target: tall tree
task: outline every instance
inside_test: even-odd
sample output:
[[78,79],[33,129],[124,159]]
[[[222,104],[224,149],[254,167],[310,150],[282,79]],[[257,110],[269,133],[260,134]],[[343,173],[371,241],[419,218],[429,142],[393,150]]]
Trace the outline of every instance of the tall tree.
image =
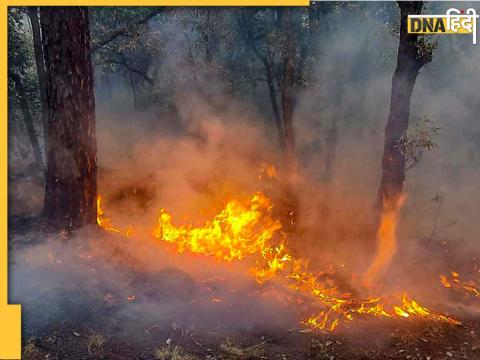
[[251,13],[246,11],[244,12],[240,12],[237,19],[239,26],[239,30],[243,37],[247,47],[252,51],[255,56],[262,64],[265,72],[267,87],[272,108],[272,111],[278,133],[279,143],[282,149],[284,148],[284,135],[283,122],[277,98],[275,60],[275,50],[268,46],[262,46],[258,44],[259,40],[267,37],[267,33],[256,34],[254,30],[256,27],[253,22],[254,18]]
[[283,117],[284,139],[284,149],[287,165],[291,171],[296,171],[295,141],[293,122],[293,118],[296,101],[296,87],[298,80],[297,76],[299,63],[297,60],[297,49],[299,46],[294,34],[295,32],[291,10],[286,8],[280,15],[283,21],[282,22],[284,36],[283,57],[283,68],[280,87],[282,109]]
[[19,74],[13,72],[12,76],[14,84],[14,88],[22,111],[23,118],[29,139],[32,146],[34,158],[36,163],[37,167],[43,168],[42,154],[39,143],[35,128],[33,118],[30,109],[28,105],[27,93],[25,87],[21,78]]
[[164,7],[94,7],[89,13],[91,36],[91,43],[92,63],[96,70],[101,84],[104,76],[112,73],[120,75],[131,88],[133,102],[135,109],[151,106],[157,95],[154,87],[160,57],[159,54],[162,48],[159,43],[159,38],[151,35],[148,29],[150,22],[155,22],[158,15],[164,11]]
[[381,205],[389,207],[397,203],[403,190],[403,185],[405,178],[405,156],[401,144],[401,140],[408,128],[411,96],[417,76],[421,68],[432,60],[432,47],[426,43],[424,38],[418,35],[407,33],[407,25],[408,15],[417,15],[421,13],[423,2],[397,1],[400,9],[400,35],[396,69],[392,79],[392,86],[389,115],[385,130],[385,136],[384,151],[382,163],[382,177],[379,192],[379,200]]
[[[10,105],[18,107],[21,113],[27,135],[33,151],[34,165],[35,169],[41,169],[43,166],[42,153],[37,135],[35,123],[36,105],[36,87],[31,75],[31,69],[33,62],[33,57],[30,52],[30,46],[27,33],[24,26],[24,13],[23,9],[17,8],[12,8],[9,12],[8,20],[9,24],[8,41],[8,60],[9,66],[8,70],[9,84],[9,95]],[[11,106],[10,111],[14,111]]]
[[93,84],[93,72],[90,55],[90,41],[88,11],[86,7],[41,7],[40,12],[46,72],[46,94],[48,109],[48,123],[46,188],[44,210],[48,222],[55,227],[66,228],[75,228],[88,224],[94,224],[96,220],[97,172],[96,160],[95,107]]
[[48,117],[47,110],[46,85],[46,79],[44,58],[42,46],[41,33],[37,7],[28,7],[27,10],[31,25],[32,29],[32,33],[34,53],[35,61],[37,72],[41,105],[43,132],[45,143],[45,149],[46,151],[47,128],[47,121]]
[[293,119],[298,89],[302,82],[305,70],[305,60],[310,55],[309,36],[312,30],[309,15],[302,9],[275,8],[277,9],[257,9],[240,11],[237,18],[239,30],[246,45],[262,65],[266,83],[272,108],[272,112],[279,135],[280,144],[285,155],[286,167],[294,170],[296,162]]

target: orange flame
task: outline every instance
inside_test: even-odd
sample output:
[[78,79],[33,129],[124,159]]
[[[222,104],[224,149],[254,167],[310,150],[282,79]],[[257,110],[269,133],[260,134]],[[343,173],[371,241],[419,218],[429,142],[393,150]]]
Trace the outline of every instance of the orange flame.
[[450,288],[458,292],[460,292],[467,296],[471,296],[475,297],[480,298],[480,283],[472,279],[468,281],[462,280],[458,272],[452,271],[450,274],[450,280],[444,275],[440,275],[440,281],[442,285],[446,288]]
[[246,255],[261,253],[266,248],[266,244],[272,239],[276,231],[281,228],[280,222],[272,219],[270,215],[272,207],[269,199],[261,193],[255,193],[247,203],[236,200],[229,202],[224,209],[211,220],[201,227],[195,227],[191,225],[183,226],[176,226],[171,223],[171,216],[162,208],[158,221],[158,226],[152,231],[152,235],[157,239],[170,243],[175,244],[178,252],[182,253],[187,250],[194,253],[198,253],[208,256],[213,256],[221,260],[242,260]]
[[398,222],[399,213],[405,202],[406,196],[407,195],[401,194],[395,202],[385,201],[381,217],[381,223],[377,233],[377,252],[375,257],[369,268],[365,273],[363,278],[365,285],[373,284],[386,272],[397,249],[397,245],[396,230]]
[[112,225],[111,220],[111,219],[105,216],[105,213],[102,207],[102,202],[101,204],[102,199],[101,195],[97,195],[97,225],[107,231],[112,232],[118,233],[124,235],[128,237],[132,235],[133,233],[133,227],[130,225],[126,230],[122,230]]
[[[458,324],[455,319],[430,311],[409,298],[407,294],[403,294],[401,300],[376,298],[356,299],[339,291],[336,287],[321,280],[320,274],[316,273],[309,269],[308,260],[294,257],[287,248],[287,234],[281,231],[282,227],[279,221],[273,218],[271,200],[258,191],[247,198],[240,198],[228,202],[220,212],[202,226],[186,225],[174,225],[170,214],[162,208],[157,223],[152,232],[152,236],[158,244],[171,244],[178,253],[189,252],[211,257],[223,261],[238,261],[252,256],[256,261],[256,266],[249,271],[259,284],[274,278],[289,289],[324,309],[316,315],[309,316],[303,323],[317,329],[333,330],[343,323],[348,323],[358,317],[368,316],[393,318],[418,317]],[[395,242],[395,228],[399,210],[403,203],[403,198],[396,206],[383,214],[382,226],[379,231],[379,239],[387,241],[386,249],[382,248],[379,252],[381,260],[377,260],[375,268],[380,268],[390,261]],[[113,226],[101,207],[101,197],[98,199],[98,224],[106,230],[126,234]]]

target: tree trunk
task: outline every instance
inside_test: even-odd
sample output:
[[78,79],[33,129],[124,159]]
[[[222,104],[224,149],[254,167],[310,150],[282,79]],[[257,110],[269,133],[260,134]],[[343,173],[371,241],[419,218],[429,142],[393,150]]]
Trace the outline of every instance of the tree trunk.
[[296,53],[295,48],[295,42],[293,37],[292,20],[290,12],[287,8],[282,16],[284,21],[285,43],[283,63],[284,67],[281,85],[281,99],[283,119],[284,150],[287,168],[292,172],[296,172],[297,162],[295,151],[295,144],[293,122],[293,116],[295,104],[295,98],[294,93],[295,89],[295,57]]
[[47,131],[47,122],[48,116],[47,111],[46,86],[46,79],[44,58],[42,46],[41,34],[37,7],[28,7],[28,13],[31,23],[33,40],[35,61],[37,70],[37,74],[39,83],[39,89],[41,101],[42,121],[44,140],[44,147],[46,153]]
[[284,136],[281,117],[278,105],[276,92],[275,89],[275,84],[273,70],[273,65],[267,58],[263,61],[265,66],[267,84],[274,117],[278,133],[279,139],[279,144],[282,150],[284,147]]
[[337,145],[338,139],[338,130],[337,123],[338,119],[334,117],[331,121],[330,127],[327,132],[325,138],[325,164],[324,177],[323,177],[325,181],[331,181],[333,177],[334,173],[335,166]]
[[41,7],[40,12],[46,71],[46,94],[48,109],[48,127],[46,189],[44,211],[48,222],[55,227],[70,229],[96,223],[96,198],[97,194],[96,173],[95,105],[93,87],[93,72],[90,55],[90,41],[88,11],[86,7]]
[[407,33],[407,19],[409,14],[420,14],[423,4],[422,2],[410,2],[398,1],[401,13],[400,39],[399,43],[396,69],[392,81],[392,85],[389,115],[385,130],[384,153],[382,163],[383,172],[379,192],[380,207],[397,203],[403,190],[403,185],[405,178],[405,157],[399,144],[402,137],[408,129],[410,105],[411,96],[417,76],[421,67],[431,61],[431,51],[421,49],[417,35]]
[[213,60],[214,54],[218,51],[220,44],[220,38],[219,34],[213,25],[214,19],[218,14],[219,9],[213,10],[206,8],[206,19],[205,21],[206,27],[203,34],[205,45],[205,59],[207,64],[211,64]]
[[334,96],[333,104],[333,108],[329,127],[325,135],[325,166],[323,179],[326,181],[330,181],[333,176],[335,164],[338,138],[338,122],[342,115],[341,111],[342,109],[343,84],[344,78],[342,73],[338,70],[335,80],[333,98]]
[[16,91],[17,92],[23,116],[24,121],[33,151],[36,164],[41,168],[44,168],[41,151],[34,125],[32,116],[29,108],[25,89],[21,79],[17,73],[12,75]]
[[280,98],[282,111],[283,147],[284,166],[287,176],[283,191],[283,204],[279,206],[283,213],[281,220],[285,231],[292,233],[296,232],[297,228],[298,211],[299,205],[297,186],[298,174],[298,161],[295,150],[295,143],[293,121],[293,117],[296,100],[295,96],[296,76],[296,46],[293,27],[291,9],[279,9],[277,12],[277,23],[284,35],[283,50],[283,64],[282,75],[279,80]]
[[284,129],[279,107],[278,105],[277,96],[275,89],[275,77],[274,64],[270,53],[264,54],[257,48],[252,30],[254,26],[250,23],[248,15],[243,14],[237,19],[243,36],[244,36],[247,46],[251,49],[255,56],[263,63],[265,71],[268,90],[272,108],[272,110],[279,137],[279,144],[283,152],[284,146]]

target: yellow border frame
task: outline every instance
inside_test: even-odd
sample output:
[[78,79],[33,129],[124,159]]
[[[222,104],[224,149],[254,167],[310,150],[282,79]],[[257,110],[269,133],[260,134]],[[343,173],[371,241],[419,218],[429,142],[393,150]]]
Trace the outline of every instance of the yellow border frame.
[[19,359],[21,356],[21,309],[20,305],[8,305],[8,195],[8,164],[8,129],[7,98],[8,94],[7,45],[7,30],[8,24],[7,15],[7,4],[2,4],[0,18],[1,24],[0,34],[1,58],[0,63],[1,99],[0,105],[3,119],[0,126],[0,143],[3,147],[0,153],[0,259],[0,359]]
[[0,92],[1,100],[0,106],[3,119],[0,126],[0,143],[4,147],[0,154],[0,359],[21,359],[21,305],[8,305],[8,173],[8,111],[7,107],[8,85],[7,53],[8,27],[8,6],[67,6],[71,5],[98,6],[309,6],[310,0],[168,0],[164,1],[154,0],[144,0],[136,2],[132,0],[82,0],[80,4],[73,0],[62,2],[55,0],[8,0],[3,2],[0,8],[0,47],[1,58],[0,63],[0,81],[2,85]]

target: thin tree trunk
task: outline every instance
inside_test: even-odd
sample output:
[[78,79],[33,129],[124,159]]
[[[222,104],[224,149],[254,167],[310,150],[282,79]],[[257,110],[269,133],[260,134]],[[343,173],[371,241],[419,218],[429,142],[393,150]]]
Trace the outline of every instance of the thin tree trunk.
[[325,163],[324,180],[329,181],[332,179],[334,171],[336,158],[336,154],[338,138],[338,130],[337,123],[338,119],[334,117],[331,121],[330,127],[327,132],[325,139],[326,146],[325,149]]
[[284,147],[284,134],[282,125],[282,121],[279,108],[278,106],[277,97],[276,93],[275,88],[274,76],[271,62],[266,59],[265,58],[264,65],[266,73],[266,77],[269,94],[272,107],[272,111],[274,116],[275,122],[277,128],[279,139],[279,143],[282,150]]
[[48,136],[47,133],[47,121],[48,117],[47,110],[46,87],[46,79],[44,58],[42,46],[41,33],[38,15],[38,7],[28,7],[28,13],[32,29],[33,40],[35,61],[37,70],[37,74],[39,83],[39,89],[41,102],[42,120],[45,153],[46,151],[46,144]]
[[93,87],[93,72],[90,55],[90,42],[88,12],[86,7],[41,7],[40,12],[46,70],[48,117],[47,166],[44,211],[48,222],[55,227],[72,229],[96,222],[96,198],[97,194],[96,173],[95,105]]
[[249,46],[253,53],[264,65],[267,83],[275,124],[277,128],[279,139],[279,145],[283,152],[285,145],[284,138],[284,127],[278,104],[276,91],[275,90],[275,83],[274,64],[270,57],[270,54],[265,55],[257,48],[252,30],[253,26],[249,21],[248,15],[244,14],[237,18],[243,36],[246,42],[247,46]]
[[292,22],[290,10],[285,10],[286,13],[282,14],[284,22],[285,39],[284,64],[284,70],[281,85],[281,98],[283,118],[284,142],[284,149],[287,168],[292,172],[296,172],[297,162],[295,151],[295,144],[293,122],[293,116],[295,104],[295,98],[294,93],[295,89],[295,46],[293,36]]
[[32,146],[34,157],[36,163],[40,168],[44,168],[41,151],[37,135],[35,129],[32,116],[29,108],[25,89],[21,79],[17,73],[12,75],[14,82],[15,88],[19,99],[24,121],[27,131],[30,142]]
[[335,79],[335,86],[333,95],[334,99],[333,104],[333,109],[330,122],[330,125],[325,135],[325,157],[324,180],[329,181],[332,179],[335,165],[337,145],[338,139],[338,122],[341,117],[342,102],[343,76],[339,70]]
[[214,17],[218,16],[218,10],[213,10],[206,8],[206,27],[203,35],[205,44],[205,59],[207,64],[211,64],[213,60],[214,54],[218,51],[220,44],[220,37],[213,24],[215,20],[214,21]]
[[389,206],[398,202],[402,193],[405,176],[405,157],[399,144],[402,137],[408,129],[411,96],[417,76],[421,67],[431,61],[431,52],[420,49],[417,35],[407,33],[407,19],[409,14],[420,14],[423,4],[422,2],[407,2],[399,1],[398,6],[400,7],[401,15],[400,37],[397,60],[397,66],[393,76],[389,115],[385,130],[385,140],[382,167],[383,172],[379,192],[380,206]]
[[279,9],[277,12],[277,23],[284,35],[283,52],[283,73],[279,83],[282,113],[283,135],[283,154],[287,176],[283,191],[283,215],[282,222],[287,232],[294,233],[297,229],[297,224],[299,205],[297,186],[298,174],[298,161],[295,150],[295,143],[293,121],[293,117],[296,99],[295,98],[296,73],[295,60],[296,56],[295,39],[293,33],[292,15],[289,9]]

